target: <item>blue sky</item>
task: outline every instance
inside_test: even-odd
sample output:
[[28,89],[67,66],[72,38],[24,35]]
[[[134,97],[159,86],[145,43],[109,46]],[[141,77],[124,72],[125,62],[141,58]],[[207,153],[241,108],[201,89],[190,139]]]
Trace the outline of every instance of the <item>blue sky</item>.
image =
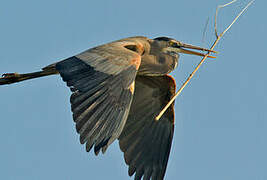
[[[253,179],[262,180],[267,179],[267,139],[267,83],[266,34],[267,30],[266,11],[267,2],[257,0],[222,39],[216,48],[219,53],[217,59],[206,61],[194,78],[178,98],[175,105],[176,117],[175,134],[165,179],[170,180],[176,179],[189,180],[201,179],[210,180],[249,180]],[[6,0],[0,2],[0,73],[11,72],[27,72],[36,71],[49,64],[63,59],[100,44],[130,36],[142,35],[152,38],[159,36],[169,36],[183,42],[201,46],[209,47],[214,40],[213,21],[216,6],[229,1],[207,1],[146,0],[125,1],[121,0],[108,1],[100,0],[96,1],[46,0]],[[1,145],[0,152],[0,179],[12,180],[17,179],[62,179],[66,180],[79,179],[128,179],[127,168],[117,142],[112,145],[104,155],[95,156],[92,152],[86,153],[84,147],[80,145],[71,116],[69,97],[71,93],[59,76],[51,76],[12,85],[0,87],[0,111],[1,115],[0,138]],[[200,60],[200,58],[187,55],[181,55],[179,66],[173,73],[179,87]],[[240,0],[235,4],[220,11],[218,22],[220,31],[226,26],[248,1]],[[204,27],[209,17],[209,21],[205,41],[202,41]]]

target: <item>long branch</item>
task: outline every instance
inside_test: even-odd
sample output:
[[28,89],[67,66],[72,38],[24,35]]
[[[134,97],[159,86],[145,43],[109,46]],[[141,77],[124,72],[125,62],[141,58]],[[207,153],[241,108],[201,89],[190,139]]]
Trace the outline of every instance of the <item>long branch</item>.
[[[217,30],[217,16],[219,9],[227,6],[235,2],[237,0],[234,0],[228,3],[223,5],[219,5],[216,10],[215,19],[215,30],[216,39],[214,43],[213,44],[210,49],[213,50],[221,38],[232,26],[243,13],[255,0],[250,1],[246,6],[246,7],[242,9],[242,10],[235,18],[232,22],[223,32],[218,35]],[[182,86],[180,88],[168,103],[161,111],[158,115],[159,116],[156,116],[155,120],[158,121],[171,104],[172,104],[177,97],[182,91],[189,82],[200,67],[208,56],[209,54],[210,56],[211,52],[208,52],[202,59],[191,74],[189,76]]]

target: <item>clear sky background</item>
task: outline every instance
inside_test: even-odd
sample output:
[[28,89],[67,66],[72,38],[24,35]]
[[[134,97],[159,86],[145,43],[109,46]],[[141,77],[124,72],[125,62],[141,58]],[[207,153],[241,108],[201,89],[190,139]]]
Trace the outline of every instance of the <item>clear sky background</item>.
[[[175,133],[165,178],[169,180],[205,180],[267,180],[267,61],[266,55],[267,49],[267,28],[266,13],[267,1],[257,0],[224,37],[215,49],[219,52],[217,59],[206,61],[197,74],[176,101],[175,107],[176,115]],[[132,1],[118,0],[81,0],[77,1],[71,0],[1,0],[0,5],[0,73],[11,72],[29,72],[39,70],[45,66],[73,55],[92,47],[115,40],[131,36],[142,35],[152,38],[159,36],[169,36],[183,42],[201,46],[210,47],[215,38],[213,31],[214,16],[216,5],[229,2],[209,0],[204,1],[158,0],[136,0]],[[59,76],[51,76],[12,85],[0,87],[0,179],[11,180],[35,180],[58,179],[62,180],[85,179],[128,179],[127,168],[117,142],[113,143],[104,155],[95,156],[93,152],[86,153],[84,147],[80,145],[71,114],[69,101],[70,91]],[[179,88],[201,58],[187,55],[181,55],[178,68],[172,73],[176,79]],[[226,26],[248,1],[240,1],[220,11],[218,23],[220,31]],[[202,40],[204,28],[208,17],[209,21],[204,43]]]

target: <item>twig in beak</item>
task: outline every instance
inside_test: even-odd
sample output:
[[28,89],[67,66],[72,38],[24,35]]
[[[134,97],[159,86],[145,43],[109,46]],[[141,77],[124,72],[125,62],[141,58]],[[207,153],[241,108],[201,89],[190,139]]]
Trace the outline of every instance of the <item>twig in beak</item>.
[[210,49],[212,51],[207,51],[209,52],[205,55],[197,66],[184,83],[177,92],[172,98],[169,102],[162,110],[159,114],[160,115],[156,116],[155,120],[158,121],[171,104],[173,103],[176,98],[182,91],[188,83],[192,78],[196,72],[198,70],[205,60],[210,54],[221,38],[231,27],[243,13],[254,1],[255,0],[250,1],[244,9],[239,13],[228,27],[219,35],[218,36],[217,29],[216,25],[217,26],[216,22],[218,11],[219,9],[227,6],[231,4],[237,0],[235,0],[231,2],[224,5],[219,5],[217,8],[215,16],[215,31],[216,39],[214,43],[213,44]]

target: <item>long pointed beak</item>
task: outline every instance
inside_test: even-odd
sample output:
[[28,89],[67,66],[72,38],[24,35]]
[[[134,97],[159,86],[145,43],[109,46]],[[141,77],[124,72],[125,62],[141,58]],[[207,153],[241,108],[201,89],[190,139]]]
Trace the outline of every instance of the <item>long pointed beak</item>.
[[198,50],[211,52],[215,53],[219,53],[216,51],[212,50],[200,47],[191,45],[189,44],[180,43],[180,46],[184,48],[194,49]]
[[[186,44],[179,42],[173,47],[175,47],[177,52],[187,54],[195,55],[204,57],[206,54],[201,53],[189,50],[188,49],[194,49],[197,50],[210,52],[217,53],[216,51],[200,47],[191,45],[190,44]],[[207,56],[210,58],[215,58],[217,57],[211,56]],[[185,48],[189,48],[187,49],[183,49]]]
[[[205,55],[205,54],[193,51],[187,50],[188,49],[179,48],[179,52],[181,53],[195,55],[204,57]],[[208,56],[206,57],[213,58],[217,58],[214,56]]]

